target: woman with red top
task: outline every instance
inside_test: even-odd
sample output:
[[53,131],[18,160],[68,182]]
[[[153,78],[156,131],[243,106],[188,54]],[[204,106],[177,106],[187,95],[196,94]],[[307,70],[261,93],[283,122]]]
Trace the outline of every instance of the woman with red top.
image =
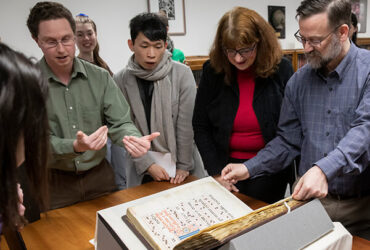
[[293,175],[290,167],[277,174],[257,178],[240,182],[235,186],[220,179],[221,170],[229,163],[242,163],[256,155],[269,141],[275,137],[285,85],[293,73],[292,67],[289,61],[282,57],[282,51],[273,29],[261,16],[254,11],[243,7],[236,7],[227,13],[221,18],[213,45],[210,52],[210,60],[204,64],[202,76],[197,94],[193,118],[193,125],[196,143],[201,155],[206,169],[219,182],[231,191],[238,191],[266,202],[271,203],[283,198],[287,184]]

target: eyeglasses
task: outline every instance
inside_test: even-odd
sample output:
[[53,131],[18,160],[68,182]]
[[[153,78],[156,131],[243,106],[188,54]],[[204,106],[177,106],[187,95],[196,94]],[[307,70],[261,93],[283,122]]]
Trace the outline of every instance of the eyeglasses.
[[301,36],[298,34],[300,30],[297,31],[294,35],[297,40],[303,44],[303,47],[307,42],[313,47],[320,47],[322,42],[326,39],[338,29],[341,25],[338,26],[332,30],[332,31],[322,38],[307,39],[302,36]]
[[255,49],[256,48],[256,44],[255,43],[252,47],[246,48],[242,48],[238,50],[226,48],[224,48],[224,53],[229,57],[235,57],[237,53],[238,54],[242,57],[245,58],[249,57]]
[[64,46],[70,46],[74,45],[75,39],[75,38],[73,35],[72,37],[68,36],[60,40],[52,40],[44,41],[40,40],[43,45],[46,49],[50,49],[56,47],[60,43]]

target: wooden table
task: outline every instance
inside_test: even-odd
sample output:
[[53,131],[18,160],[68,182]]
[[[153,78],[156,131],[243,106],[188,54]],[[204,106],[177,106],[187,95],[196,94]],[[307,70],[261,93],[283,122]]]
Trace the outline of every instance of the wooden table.
[[[177,185],[166,182],[151,182],[140,186],[116,192],[111,194],[94,200],[81,203],[67,207],[50,211],[45,215],[43,214],[41,220],[37,221],[26,226],[22,231],[22,235],[28,249],[47,250],[75,250],[73,249],[93,250],[94,248],[89,242],[90,239],[94,238],[96,218],[96,212],[100,210],[139,198],[147,196],[179,185]],[[235,195],[253,209],[256,209],[267,204],[265,203],[240,194]],[[353,244],[353,249],[370,249],[370,241],[358,237],[354,237]],[[3,237],[2,236],[0,249],[5,250],[9,250]],[[190,176],[186,182],[194,181],[197,178]]]

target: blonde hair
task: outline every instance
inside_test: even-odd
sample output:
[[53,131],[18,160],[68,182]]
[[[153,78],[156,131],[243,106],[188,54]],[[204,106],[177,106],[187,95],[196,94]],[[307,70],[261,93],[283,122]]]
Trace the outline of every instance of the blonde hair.
[[235,74],[233,74],[233,66],[229,61],[224,52],[225,48],[245,47],[254,43],[257,45],[257,53],[255,61],[253,65],[256,76],[266,78],[275,72],[278,64],[281,60],[282,56],[282,51],[274,30],[257,12],[243,7],[236,7],[224,14],[219,23],[215,38],[210,53],[210,63],[217,73],[225,73],[225,81],[228,85],[234,80]]

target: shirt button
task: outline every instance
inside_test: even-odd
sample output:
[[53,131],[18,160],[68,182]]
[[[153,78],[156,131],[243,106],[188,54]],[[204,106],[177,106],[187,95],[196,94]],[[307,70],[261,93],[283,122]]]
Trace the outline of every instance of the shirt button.
[[326,132],[326,136],[329,136],[331,134],[328,132]]
[[329,91],[332,91],[334,89],[331,87],[329,87]]
[[68,108],[71,110],[74,108],[72,106]]
[[331,112],[331,110],[328,110],[327,113],[330,114]]
[[69,91],[69,88],[66,88],[66,91]]
[[78,164],[81,162],[77,161],[75,162]]
[[74,125],[71,127],[74,129],[77,127]]

